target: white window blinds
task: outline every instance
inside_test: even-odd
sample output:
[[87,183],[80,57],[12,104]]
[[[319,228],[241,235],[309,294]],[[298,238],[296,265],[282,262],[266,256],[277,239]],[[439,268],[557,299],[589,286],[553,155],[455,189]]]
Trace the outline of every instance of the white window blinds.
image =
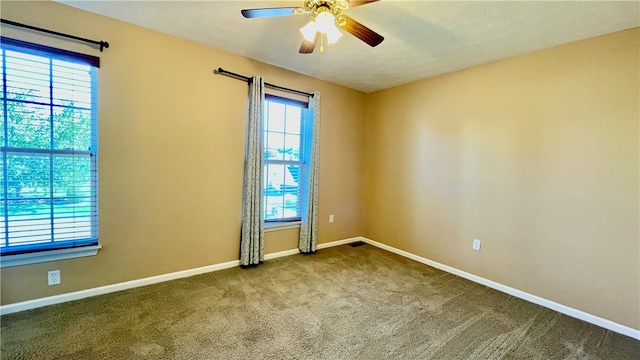
[[2,120],[0,124],[0,250],[2,255],[8,255],[97,244],[97,142],[96,99],[98,58],[10,39],[2,38],[0,55],[2,90],[0,102]]

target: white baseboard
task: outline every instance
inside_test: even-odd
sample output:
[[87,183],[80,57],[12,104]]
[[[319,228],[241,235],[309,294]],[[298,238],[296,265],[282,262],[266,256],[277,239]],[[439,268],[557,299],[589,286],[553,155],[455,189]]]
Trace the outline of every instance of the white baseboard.
[[358,241],[362,241],[363,237],[352,237],[354,238],[349,238],[341,240],[339,240],[327,243],[322,243],[317,245],[317,249],[322,249],[336,246],[348,244],[353,243]]
[[300,253],[301,252],[297,249],[292,249],[288,250],[282,251],[274,253],[266,254],[265,255],[265,260],[270,260],[278,258],[292,255]]
[[71,301],[114,292],[163,282],[182,278],[239,266],[239,260],[236,260],[228,262],[202,267],[186,270],[155,276],[110,285],[83,290],[42,298],[0,306],[0,315],[3,315],[40,307]]
[[550,309],[558,312],[584,321],[632,338],[640,340],[640,330],[631,328],[597,316],[534,295],[481,277],[431,260],[419,256],[363,237],[355,239],[408,258],[469,280],[508,294],[513,296]]
[[[155,276],[130,281],[109,285],[52,296],[10,304],[0,306],[0,315],[8,314],[31,309],[85,298],[129,289],[173,280],[230,268],[241,265],[238,260],[228,262],[217,264],[186,270]],[[360,238],[351,238],[327,243],[318,244],[318,249],[321,249],[346,244],[360,240]],[[300,253],[298,249],[292,249],[265,255],[265,260],[269,260]]]

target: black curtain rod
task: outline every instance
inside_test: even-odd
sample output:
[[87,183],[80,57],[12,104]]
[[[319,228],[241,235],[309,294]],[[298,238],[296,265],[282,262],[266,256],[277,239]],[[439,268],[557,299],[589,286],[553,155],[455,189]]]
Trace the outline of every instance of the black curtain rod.
[[33,26],[12,21],[4,19],[0,19],[0,23],[18,27],[19,27],[41,32],[58,36],[72,39],[92,44],[99,45],[100,51],[102,53],[104,48],[109,48],[109,43],[105,41],[98,41],[84,38],[68,34],[66,34],[54,31]]
[[[287,92],[299,95],[307,96],[312,98],[314,96],[313,94],[276,85],[265,82],[265,86],[273,89]],[[248,82],[251,81],[252,78],[238,74],[220,68],[214,70],[214,74],[219,74],[234,78]]]

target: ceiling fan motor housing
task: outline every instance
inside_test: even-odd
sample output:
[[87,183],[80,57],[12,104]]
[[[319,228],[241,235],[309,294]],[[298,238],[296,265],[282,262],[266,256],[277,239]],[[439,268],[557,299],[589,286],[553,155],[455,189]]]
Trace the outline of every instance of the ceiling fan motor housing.
[[350,0],[305,0],[304,5],[300,12],[309,14],[315,17],[318,14],[322,12],[329,11],[337,18],[340,13],[344,10],[348,9],[350,5]]

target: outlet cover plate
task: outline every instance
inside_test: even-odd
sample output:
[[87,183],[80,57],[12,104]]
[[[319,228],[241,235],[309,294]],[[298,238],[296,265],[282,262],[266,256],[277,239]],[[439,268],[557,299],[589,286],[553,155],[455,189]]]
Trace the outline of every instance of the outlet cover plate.
[[60,270],[56,270],[52,271],[48,271],[48,284],[49,286],[53,285],[57,285],[60,284],[61,281],[60,276]]
[[480,251],[481,244],[481,240],[477,239],[473,239],[473,249],[477,251]]

